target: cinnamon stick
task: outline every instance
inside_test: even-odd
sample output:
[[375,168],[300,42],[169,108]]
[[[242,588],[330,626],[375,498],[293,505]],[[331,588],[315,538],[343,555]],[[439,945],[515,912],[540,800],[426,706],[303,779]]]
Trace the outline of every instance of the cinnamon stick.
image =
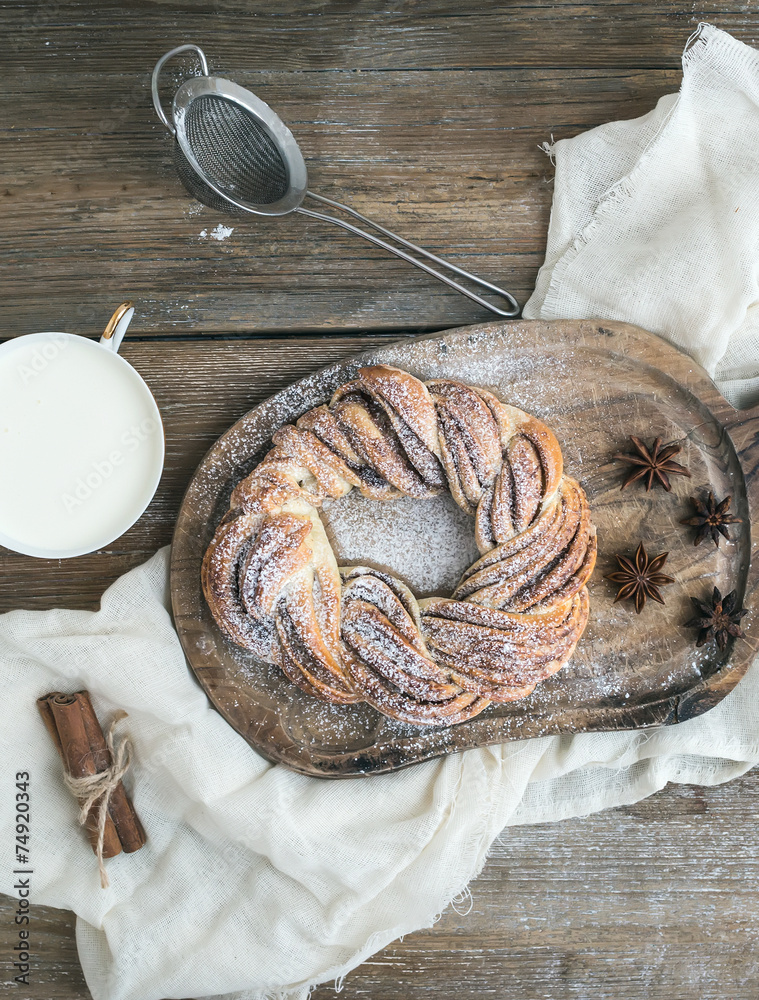
[[[119,783],[112,793],[109,804],[109,814],[114,824],[123,849],[125,853],[132,853],[140,849],[147,842],[144,830],[131,802],[127,796],[123,784]],[[85,729],[93,755],[96,771],[101,772],[111,766],[113,762],[107,747],[103,732],[95,714],[88,692],[82,691],[74,695],[79,704]]]
[[[80,703],[76,696],[53,692],[37,700],[38,708],[61,756],[66,769],[72,777],[79,778],[92,775],[98,772],[85,725]],[[123,848],[113,820],[110,815],[106,818],[102,857],[109,858],[118,855]],[[96,804],[90,810],[85,826],[93,850],[97,853],[98,831],[98,812]]]

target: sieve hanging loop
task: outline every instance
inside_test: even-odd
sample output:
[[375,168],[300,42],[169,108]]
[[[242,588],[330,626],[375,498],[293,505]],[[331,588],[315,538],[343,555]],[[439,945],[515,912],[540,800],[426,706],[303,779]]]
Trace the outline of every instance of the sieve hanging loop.
[[[409,262],[496,315],[509,318],[519,316],[520,306],[512,294],[408,241],[346,205],[309,191],[307,167],[294,136],[274,111],[251,92],[226,79],[209,75],[205,55],[196,45],[182,45],[166,53],[155,66],[152,80],[153,102],[160,119],[175,137],[175,163],[181,181],[194,198],[218,211],[236,213],[242,211],[258,215],[279,216],[295,212],[336,225]],[[185,80],[174,95],[171,124],[159,103],[158,84],[161,69],[167,60],[184,51],[194,51],[199,57],[203,74]],[[333,215],[301,207],[306,196],[349,215],[400,245],[394,246],[377,236]],[[450,272],[505,300],[509,308],[499,308],[439,270]]]
[[176,128],[168,119],[161,104],[159,92],[159,79],[161,71],[166,62],[178,54],[189,51],[197,53],[201,66],[203,76],[209,77],[209,68],[204,52],[197,46],[193,44],[184,44],[173,49],[163,55],[158,61],[153,69],[151,84],[153,104],[159,118],[171,133],[176,137]]

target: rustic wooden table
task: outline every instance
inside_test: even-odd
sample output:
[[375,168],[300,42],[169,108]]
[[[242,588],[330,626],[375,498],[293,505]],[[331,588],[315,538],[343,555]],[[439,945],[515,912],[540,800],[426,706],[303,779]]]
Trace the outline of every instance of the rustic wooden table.
[[[166,49],[189,40],[204,45],[213,69],[247,86],[281,113],[301,142],[314,190],[341,199],[462,265],[503,283],[524,302],[542,262],[552,189],[552,165],[537,146],[552,135],[565,138],[608,120],[638,116],[679,85],[681,49],[698,20],[707,19],[751,44],[759,44],[759,8],[742,0],[528,3],[301,0],[265,4],[254,0],[89,0],[7,0],[0,7],[3,47],[0,338],[49,328],[97,336],[116,303],[131,297],[138,311],[123,352],[153,387],[166,423],[167,466],[157,497],[140,523],[108,550],[67,562],[50,564],[1,551],[0,608],[96,607],[103,588],[169,540],[184,486],[205,450],[233,420],[257,402],[320,365],[386,339],[483,320],[487,315],[424,275],[339,231],[300,217],[230,220],[191,202],[174,177],[168,139],[151,110],[148,80],[153,63]],[[672,787],[634,806],[551,826],[506,831],[472,890],[475,905],[466,917],[449,910],[435,927],[394,943],[347,978],[345,997],[389,997],[610,998],[756,1000],[759,775],[713,789]],[[76,960],[71,914],[38,906],[33,911],[35,962],[29,1000],[84,1000],[89,996]],[[4,899],[0,940],[12,942],[12,901]],[[226,239],[213,238],[219,223],[234,228]],[[315,991],[315,1000],[334,995],[327,985]]]

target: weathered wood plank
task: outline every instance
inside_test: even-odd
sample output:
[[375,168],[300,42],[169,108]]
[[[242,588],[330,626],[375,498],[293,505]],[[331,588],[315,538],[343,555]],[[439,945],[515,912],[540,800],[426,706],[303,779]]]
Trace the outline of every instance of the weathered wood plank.
[[[143,52],[137,64],[102,77],[76,63],[66,75],[9,78],[5,114],[8,124],[0,176],[4,220],[0,229],[0,331],[5,335],[52,328],[94,333],[114,304],[127,296],[138,302],[135,333],[237,332],[434,328],[484,320],[488,313],[409,265],[328,224],[297,216],[229,218],[193,202],[178,182],[171,161],[171,140],[157,123],[148,96],[148,63]],[[543,257],[552,189],[552,167],[538,145],[552,135],[566,137],[608,120],[643,113],[679,85],[679,72],[579,71],[573,74],[527,71],[322,74],[247,72],[234,75],[282,113],[295,130],[308,160],[314,190],[346,202],[459,265],[499,282],[525,302]],[[210,235],[220,223],[235,230],[221,242]]]
[[220,64],[231,70],[255,64],[273,70],[313,72],[337,67],[352,70],[411,68],[497,68],[506,66],[575,67],[631,65],[649,68],[671,66],[679,60],[686,37],[700,20],[712,20],[752,45],[759,39],[755,15],[750,4],[703,0],[687,6],[675,0],[634,3],[618,0],[503,3],[484,0],[473,6],[450,0],[378,3],[368,0],[347,3],[343,0],[297,0],[275,5],[237,0],[227,0],[210,11],[207,0],[133,0],[127,5],[111,0],[100,3],[56,0],[44,5],[29,0],[4,5],[10,65],[28,67],[30,38],[38,36],[51,43],[44,55],[45,70],[55,72],[62,58],[85,60],[98,72],[107,72],[119,61],[132,58],[157,58],[162,51],[187,40],[207,45],[216,69]]
[[[706,1000],[755,1000],[759,960],[756,953],[759,865],[753,832],[759,807],[759,772],[755,770],[739,780],[713,788],[674,786],[635,805],[553,825],[507,829],[496,844],[480,877],[471,884],[473,907],[466,917],[448,909],[434,928],[417,932],[388,946],[347,977],[342,998],[445,1000],[455,997],[495,997],[499,1000],[563,1000],[592,997],[602,1000],[670,1000],[686,996]],[[90,1000],[76,958],[71,915],[46,907],[35,907],[31,926],[35,943],[35,973],[27,1000]],[[12,899],[0,898],[0,939],[6,947],[14,943]],[[331,984],[317,988],[313,1000],[331,1000],[335,995]]]

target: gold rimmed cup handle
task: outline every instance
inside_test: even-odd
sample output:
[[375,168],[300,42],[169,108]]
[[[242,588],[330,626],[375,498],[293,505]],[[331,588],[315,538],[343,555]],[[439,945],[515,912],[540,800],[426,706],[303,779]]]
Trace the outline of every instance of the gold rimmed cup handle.
[[101,345],[117,353],[126,332],[133,318],[135,309],[132,301],[125,301],[119,305],[111,317],[100,339]]

